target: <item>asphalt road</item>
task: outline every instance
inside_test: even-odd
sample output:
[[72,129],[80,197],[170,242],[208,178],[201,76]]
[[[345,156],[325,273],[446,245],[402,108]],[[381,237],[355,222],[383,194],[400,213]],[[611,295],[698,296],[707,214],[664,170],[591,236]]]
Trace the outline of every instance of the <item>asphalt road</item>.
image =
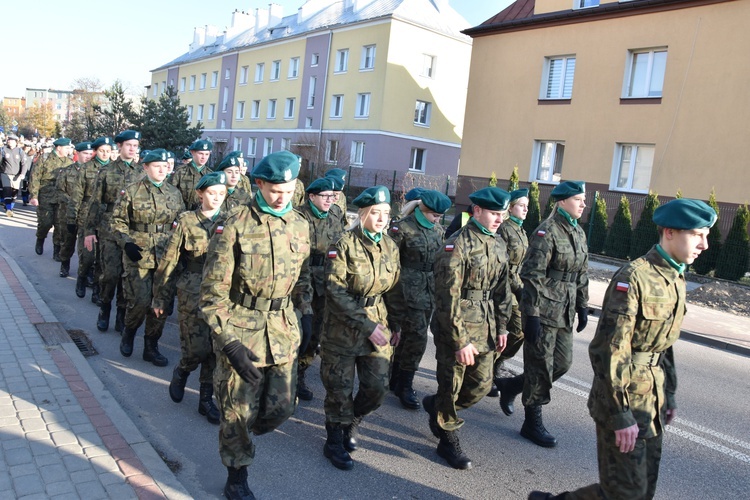
[[[544,410],[545,424],[560,442],[555,450],[537,447],[518,435],[523,418],[522,411],[508,418],[501,413],[496,399],[487,398],[461,415],[467,421],[460,434],[462,446],[475,464],[471,471],[451,470],[435,453],[436,441],[429,431],[425,412],[404,410],[391,394],[379,410],[366,418],[362,428],[361,449],[354,453],[355,469],[347,472],[337,470],[321,455],[325,436],[322,402],[324,392],[314,365],[308,372],[315,399],[301,404],[293,417],[276,432],[256,439],[256,460],[249,470],[249,484],[259,498],[354,499],[432,499],[455,498],[486,499],[523,499],[532,488],[558,492],[586,485],[597,479],[594,427],[585,405],[592,376],[586,349],[597,324],[594,317],[585,331],[576,336],[573,367],[553,391],[553,400]],[[161,455],[166,459],[188,491],[196,498],[220,497],[226,476],[217,451],[217,428],[197,414],[198,392],[197,372],[191,375],[184,401],[175,405],[168,396],[167,387],[180,350],[176,317],[170,317],[160,347],[171,363],[163,369],[141,360],[142,328],[136,340],[134,356],[126,360],[119,353],[119,335],[112,330],[102,334],[94,327],[98,310],[87,297],[81,300],[74,295],[74,278],[58,278],[59,264],[51,261],[52,243],[48,236],[43,257],[34,253],[35,214],[31,207],[17,207],[14,220],[0,213],[0,245],[15,259],[64,326],[84,330],[99,353],[87,359],[103,383]],[[681,340],[675,345],[678,368],[678,419],[665,435],[663,460],[656,498],[663,499],[747,498],[750,487],[750,429],[747,424],[750,407],[750,359]],[[436,390],[434,348],[430,343],[414,385],[421,397]],[[523,369],[519,355],[507,366],[516,372]],[[71,267],[75,277],[75,257]]]

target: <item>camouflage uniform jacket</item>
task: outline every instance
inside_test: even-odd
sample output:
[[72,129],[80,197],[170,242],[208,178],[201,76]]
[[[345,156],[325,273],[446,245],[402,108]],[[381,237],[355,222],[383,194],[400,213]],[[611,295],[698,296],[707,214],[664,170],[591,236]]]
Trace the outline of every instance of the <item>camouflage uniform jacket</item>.
[[[379,243],[374,242],[364,235],[360,225],[352,230],[344,232],[335,244],[329,248],[325,265],[326,283],[326,309],[325,325],[320,343],[326,343],[326,349],[351,355],[367,355],[376,348],[368,339],[378,323],[391,328],[388,322],[388,314],[393,308],[390,298],[386,293],[395,285],[400,275],[399,251],[395,243],[387,234],[383,234]],[[371,306],[360,305],[368,298],[375,301]],[[390,332],[386,330],[386,336],[390,339]]]
[[346,195],[342,192],[341,191],[338,198],[335,202],[335,205],[339,208],[344,215],[346,214],[348,208]]
[[133,242],[141,248],[142,259],[136,262],[131,261],[127,256],[123,254],[124,269],[132,268],[155,269],[164,255],[171,231],[176,223],[177,216],[185,210],[179,191],[173,186],[165,182],[158,188],[146,177],[128,186],[121,191],[114,208],[112,219],[112,232],[121,249],[129,242]]
[[97,234],[99,238],[115,238],[111,227],[112,221],[112,214],[119,194],[125,187],[145,176],[142,166],[134,162],[129,165],[123,160],[118,158],[100,169],[97,175],[90,201],[84,232],[85,236]]
[[296,180],[295,189],[292,201],[292,206],[296,207],[303,204],[306,198],[306,195],[304,183],[298,178]]
[[[435,280],[435,312],[431,325],[435,343],[447,344],[454,353],[472,343],[480,354],[495,350],[497,334],[506,334],[511,312],[511,299],[507,253],[503,240],[483,233],[475,224],[470,223],[447,239],[442,250],[438,252],[434,266]],[[484,291],[488,295],[485,300],[463,298],[467,293],[474,294],[471,290]]]
[[279,310],[263,311],[246,307],[232,300],[229,296],[240,293],[247,297],[257,297],[265,299],[281,299],[291,296],[294,306],[304,314],[312,314],[312,292],[308,259],[310,250],[309,227],[307,222],[294,210],[280,217],[264,213],[254,199],[251,204],[239,207],[230,213],[223,225],[217,226],[208,246],[201,287],[201,312],[212,332],[214,349],[218,351],[234,339],[240,341],[261,359],[255,366],[264,366],[294,362],[300,340],[298,321],[291,304]]
[[343,229],[338,211],[334,212],[328,211],[328,217],[320,218],[314,215],[308,203],[304,203],[295,209],[309,224],[311,249],[309,263],[312,275],[312,281],[315,293],[319,296],[325,296],[325,280],[324,267],[328,248],[336,242],[340,236]]
[[66,208],[70,203],[72,194],[78,177],[80,177],[82,172],[82,164],[75,162],[62,169],[56,180],[56,187],[58,194],[58,203]]
[[172,297],[172,287],[166,285],[175,279],[176,288],[197,295],[200,291],[203,266],[210,238],[217,226],[222,224],[225,215],[222,211],[214,220],[205,217],[200,208],[193,211],[182,212],[178,217],[171,234],[163,257],[159,262],[154,278],[154,291],[153,308],[165,309]]
[[238,189],[242,189],[252,197],[254,193],[253,193],[252,189],[253,183],[247,175],[241,175],[240,180],[237,186]]
[[520,277],[523,283],[523,297],[521,305],[522,312],[527,316],[538,316],[542,324],[557,328],[572,328],[577,308],[588,306],[588,252],[585,234],[579,225],[573,226],[559,213],[555,213],[553,217],[544,220],[533,232],[529,242],[529,247],[521,269]]
[[523,260],[528,248],[529,244],[527,236],[522,226],[511,220],[507,220],[501,225],[497,232],[498,236],[504,240],[507,248],[510,270],[511,290],[514,294],[519,293],[523,287],[520,277],[520,271]]
[[[613,277],[605,295],[602,313],[595,335],[589,347],[589,353],[594,373],[594,378],[588,404],[591,416],[598,424],[616,431],[638,423],[640,439],[653,437],[663,431],[666,420],[666,409],[675,409],[676,374],[672,346],[679,338],[681,325],[685,312],[686,285],[684,277],[672,268],[653,247],[647,254],[625,265]],[[636,352],[663,353],[661,361],[648,365],[632,358]]]
[[74,224],[83,228],[86,222],[88,214],[90,201],[93,193],[97,175],[100,170],[105,167],[94,158],[82,165],[80,174],[69,183],[70,189],[66,216],[68,224]]
[[252,200],[252,196],[238,185],[235,188],[231,194],[228,190],[225,199],[221,206],[221,210],[227,212],[236,207],[250,203]]
[[[31,182],[29,188],[30,198],[38,198],[40,190],[48,186],[55,187],[57,177],[62,169],[74,162],[67,157],[60,157],[56,152],[52,152],[44,161],[41,161],[34,166]],[[57,197],[55,195],[50,201],[52,204],[57,203]]]
[[193,160],[191,162],[175,169],[170,177],[167,181],[178,189],[182,196],[184,204],[187,210],[195,210],[201,206],[201,202],[195,190],[195,187],[202,176],[213,171],[207,165],[198,171]]

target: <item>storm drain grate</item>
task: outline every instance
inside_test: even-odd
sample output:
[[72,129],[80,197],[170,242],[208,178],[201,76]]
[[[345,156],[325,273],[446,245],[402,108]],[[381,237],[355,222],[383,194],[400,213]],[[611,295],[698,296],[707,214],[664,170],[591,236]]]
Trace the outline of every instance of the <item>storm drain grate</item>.
[[98,354],[89,338],[87,336],[84,331],[77,329],[72,329],[67,331],[71,339],[78,348],[81,353],[86,357],[92,356]]

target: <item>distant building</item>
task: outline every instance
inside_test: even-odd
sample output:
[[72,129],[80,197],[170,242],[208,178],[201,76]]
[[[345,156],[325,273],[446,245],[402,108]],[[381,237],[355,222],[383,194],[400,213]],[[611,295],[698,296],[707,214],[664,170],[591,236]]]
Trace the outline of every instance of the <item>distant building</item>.
[[25,98],[11,97],[4,97],[2,101],[2,105],[7,115],[16,119],[21,116],[25,108]]

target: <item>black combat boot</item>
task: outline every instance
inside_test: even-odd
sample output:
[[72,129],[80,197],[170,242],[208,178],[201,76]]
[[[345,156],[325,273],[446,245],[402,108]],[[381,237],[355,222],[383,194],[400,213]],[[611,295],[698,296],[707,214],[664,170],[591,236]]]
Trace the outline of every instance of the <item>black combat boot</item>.
[[198,410],[199,414],[205,416],[209,423],[217,425],[220,423],[220,413],[213,401],[213,387],[211,383],[200,383],[200,394]]
[[353,467],[353,462],[350,455],[345,449],[343,445],[343,430],[341,425],[336,423],[326,423],[327,439],[323,449],[324,455],[337,468],[343,470],[351,470]]
[[358,446],[357,438],[359,433],[358,430],[359,426],[363,420],[363,416],[354,416],[352,423],[343,427],[343,446],[348,452],[352,452],[356,450]]
[[35,251],[37,255],[42,255],[43,253],[44,241],[46,240],[43,238],[37,238],[36,241],[35,247]]
[[556,438],[549,433],[544,426],[542,416],[542,407],[538,405],[536,406],[525,406],[525,419],[520,432],[521,436],[540,446],[549,448],[555,447],[557,443]]
[[62,278],[66,278],[69,276],[70,268],[70,260],[66,260],[61,262],[60,270],[58,275]]
[[100,305],[100,288],[98,284],[94,284],[92,287],[91,302],[97,305]]
[[513,377],[499,378],[494,379],[500,393],[500,407],[504,414],[509,416],[514,413],[514,401],[517,395],[523,391],[524,377],[522,373]]
[[399,399],[403,407],[407,409],[417,410],[421,408],[421,406],[416,393],[413,388],[413,380],[415,375],[415,371],[401,369],[399,374],[398,381],[395,389],[395,393]]
[[116,315],[115,326],[114,328],[116,332],[122,333],[124,329],[126,311],[126,307],[117,307],[116,311]]
[[305,370],[298,367],[297,390],[297,396],[300,400],[307,401],[311,401],[313,398],[313,393],[306,384],[305,379]]
[[178,403],[183,400],[186,383],[190,372],[182,371],[178,365],[174,369],[172,378],[169,387],[169,393],[170,397],[174,402]]
[[52,257],[55,262],[61,262],[60,255],[60,253],[61,245],[57,244],[53,244],[53,257]]
[[490,389],[487,394],[487,397],[498,397],[499,394],[498,387],[494,381],[493,382]]
[[447,431],[443,430],[442,433],[443,434],[437,447],[437,454],[448,462],[453,468],[462,470],[471,469],[472,465],[471,461],[463,452],[461,448],[457,431]]
[[254,500],[255,496],[250,489],[247,482],[247,466],[243,466],[239,468],[227,467],[228,475],[224,490],[224,496],[230,500]]
[[97,329],[102,332],[104,332],[108,330],[109,325],[111,308],[111,304],[100,304],[100,310],[97,321]]
[[86,279],[86,285],[89,287],[93,287],[94,283],[95,283],[94,276],[94,270],[93,266],[92,266],[87,274]]
[[528,500],[566,500],[568,492],[564,492],[558,495],[554,495],[550,493],[546,492],[536,491],[531,491],[528,496]]
[[430,396],[425,396],[422,401],[422,406],[429,416],[428,423],[429,421],[429,427],[433,435],[438,438],[441,438],[442,429],[439,426],[437,419],[437,413],[435,409],[435,394]]
[[389,381],[389,390],[393,391],[396,389],[398,382],[398,378],[400,371],[400,363],[397,361],[393,361],[391,365],[391,369]]
[[137,329],[131,328],[126,328],[122,334],[120,349],[121,355],[125,357],[130,357],[133,351],[134,337],[135,339]]
[[81,277],[79,276],[76,281],[75,292],[77,297],[82,298],[84,298],[86,293],[86,279],[85,277]]
[[148,337],[144,337],[144,341],[143,360],[150,362],[156,366],[163,367],[168,365],[168,359],[159,352],[158,345],[158,339]]

